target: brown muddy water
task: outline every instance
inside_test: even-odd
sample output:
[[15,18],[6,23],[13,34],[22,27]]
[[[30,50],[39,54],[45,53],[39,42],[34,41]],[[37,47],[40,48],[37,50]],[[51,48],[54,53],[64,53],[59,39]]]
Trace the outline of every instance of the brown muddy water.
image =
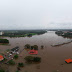
[[[72,64],[67,64],[65,63],[65,59],[71,58],[72,60],[72,43],[66,44],[61,46],[55,47],[50,46],[53,44],[54,44],[67,41],[68,39],[69,41],[69,39],[61,37],[62,36],[57,36],[54,31],[48,31],[48,32],[42,35],[36,35],[32,37],[28,38],[28,37],[13,38],[5,37],[4,38],[8,39],[10,42],[10,46],[6,46],[0,45],[0,53],[6,51],[4,50],[10,49],[16,46],[19,46],[21,51],[23,49],[25,44],[38,45],[39,47],[38,54],[37,56],[40,56],[42,59],[41,63],[37,64],[32,64],[24,66],[26,67],[21,68],[21,71],[19,72],[72,72]],[[23,57],[19,57],[19,59],[15,62],[19,63],[17,62],[24,62],[24,57],[29,55],[27,51],[25,50],[19,55]],[[9,68],[10,72],[15,72],[16,70],[16,66],[9,66]],[[42,48],[39,46],[43,45],[44,45],[44,49],[40,49]],[[38,67],[40,68],[37,68]]]

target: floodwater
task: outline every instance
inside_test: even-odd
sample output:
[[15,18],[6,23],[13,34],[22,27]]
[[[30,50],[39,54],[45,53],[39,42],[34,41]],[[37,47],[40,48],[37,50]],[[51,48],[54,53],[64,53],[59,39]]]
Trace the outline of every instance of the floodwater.
[[[36,56],[40,56],[42,60],[41,59],[41,63],[37,64],[26,65],[23,69],[22,67],[22,70],[19,72],[72,72],[72,64],[67,64],[65,63],[65,59],[71,58],[72,60],[72,43],[66,44],[61,46],[53,47],[50,45],[54,44],[68,41],[70,39],[64,38],[55,34],[55,31],[48,31],[48,32],[42,35],[36,35],[32,37],[28,38],[30,37],[24,37],[16,38],[12,38],[6,37],[6,40],[7,38],[10,42],[10,46],[4,46],[0,45],[0,52],[2,52],[8,49],[10,49],[16,46],[19,46],[21,50],[23,49],[25,44],[36,45],[38,45],[39,49],[38,51],[38,55]],[[24,57],[29,55],[27,51],[24,51],[21,53],[22,57],[21,59],[19,56],[18,62],[23,62],[22,59],[24,60]],[[9,72],[15,72],[14,69],[17,70],[15,69],[16,67],[17,66],[13,67],[10,67],[10,69],[13,69]],[[44,45],[44,49],[40,49],[42,48],[39,46]],[[37,68],[38,66],[39,68],[40,69]]]

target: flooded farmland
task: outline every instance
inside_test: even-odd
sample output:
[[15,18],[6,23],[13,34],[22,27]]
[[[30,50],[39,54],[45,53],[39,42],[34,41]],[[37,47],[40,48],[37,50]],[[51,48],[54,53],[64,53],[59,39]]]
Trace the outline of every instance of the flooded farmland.
[[[55,31],[48,31],[48,32],[42,35],[36,35],[29,38],[30,37],[21,37],[17,38],[3,37],[9,40],[10,44],[9,46],[1,45],[0,46],[0,53],[1,53],[7,50],[7,49],[11,49],[15,47],[15,46],[19,46],[21,51],[23,49],[25,44],[36,45],[38,45],[39,49],[38,51],[38,55],[35,56],[40,56],[42,60],[41,59],[41,63],[37,64],[31,64],[24,66],[26,67],[21,68],[21,71],[19,72],[72,72],[72,64],[67,64],[65,63],[65,59],[71,58],[72,60],[72,43],[67,44],[55,47],[50,46],[53,44],[54,44],[67,41],[70,39],[64,38],[55,34]],[[17,61],[15,60],[17,63],[20,62],[24,62],[24,57],[29,55],[27,51],[25,50],[21,52],[20,55],[19,59]],[[16,70],[16,66],[10,66],[8,67],[10,72],[15,72]],[[41,45],[44,45],[44,49],[41,49]],[[37,68],[38,67],[40,68]]]

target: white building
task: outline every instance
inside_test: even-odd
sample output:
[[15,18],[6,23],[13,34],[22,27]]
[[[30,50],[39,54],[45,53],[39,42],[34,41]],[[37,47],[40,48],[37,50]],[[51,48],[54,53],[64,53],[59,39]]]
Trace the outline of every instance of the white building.
[[0,34],[1,35],[3,35],[5,33],[1,31]]

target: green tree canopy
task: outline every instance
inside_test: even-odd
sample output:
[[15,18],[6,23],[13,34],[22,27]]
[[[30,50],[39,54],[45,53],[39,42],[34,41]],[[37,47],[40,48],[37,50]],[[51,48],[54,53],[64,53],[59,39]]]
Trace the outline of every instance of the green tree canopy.
[[11,65],[15,65],[15,62],[12,60],[11,60],[7,62]]
[[16,60],[18,57],[17,53],[14,57]]
[[38,46],[36,45],[32,46],[34,47],[34,50],[38,50]]
[[0,39],[0,43],[9,43],[9,40],[5,39]]
[[36,57],[30,56],[26,56],[24,59],[28,62],[40,62],[41,61],[41,57]]
[[25,48],[30,49],[30,44],[26,44],[25,47]]
[[34,59],[34,57],[30,56],[26,56],[24,59],[29,62],[29,61],[33,61]]
[[18,63],[18,67],[23,67],[24,65],[24,63]]

